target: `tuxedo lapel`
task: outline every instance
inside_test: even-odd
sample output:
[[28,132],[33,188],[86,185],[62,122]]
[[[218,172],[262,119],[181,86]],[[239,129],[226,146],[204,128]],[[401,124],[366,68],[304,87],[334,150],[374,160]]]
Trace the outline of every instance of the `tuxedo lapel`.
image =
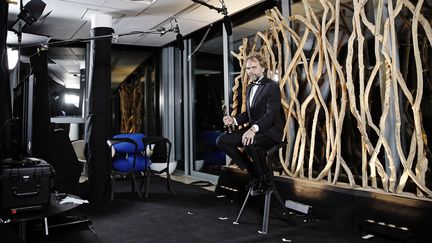
[[264,85],[262,84],[260,85],[259,85],[256,91],[252,101],[252,106],[255,106],[255,104],[261,93],[264,88]]
[[246,91],[246,105],[247,113],[249,117],[249,121],[250,119],[250,105],[249,98],[252,86],[253,85],[248,85]]

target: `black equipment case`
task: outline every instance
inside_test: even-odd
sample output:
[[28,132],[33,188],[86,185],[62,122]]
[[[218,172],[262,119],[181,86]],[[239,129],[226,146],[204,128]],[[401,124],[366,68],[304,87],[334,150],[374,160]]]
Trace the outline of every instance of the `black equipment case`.
[[42,159],[34,158],[24,158],[20,159],[7,159],[3,161],[3,167],[0,176],[0,208],[5,209],[35,209],[44,207],[50,203],[50,196],[52,180],[54,173],[52,166]]

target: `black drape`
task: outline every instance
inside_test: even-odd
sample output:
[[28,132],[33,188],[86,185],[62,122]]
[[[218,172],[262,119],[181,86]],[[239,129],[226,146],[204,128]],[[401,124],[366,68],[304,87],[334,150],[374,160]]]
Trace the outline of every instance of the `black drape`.
[[82,167],[76,156],[67,132],[62,129],[52,130],[50,120],[50,93],[48,77],[47,55],[44,50],[33,55],[30,59],[33,74],[35,75],[35,79],[33,103],[32,153],[31,156],[43,159],[53,166],[55,170],[54,183],[54,187],[57,191],[78,194],[79,179],[81,175]]
[[49,146],[46,145],[50,143],[51,132],[50,119],[50,99],[49,94],[48,73],[47,56],[45,51],[41,51],[30,58],[33,73],[36,81],[34,87],[33,110],[33,115],[32,122],[33,126],[32,131],[32,156],[35,157],[41,158],[50,163],[51,159]]
[[82,167],[75,153],[69,137],[67,132],[63,129],[57,129],[52,132],[50,140],[51,140],[50,144],[45,144],[46,146],[51,148],[51,153],[50,155],[51,159],[49,162],[54,168],[55,172],[54,181],[54,187],[56,191],[70,193],[77,195],[83,194],[87,193],[83,191],[79,191],[79,179],[81,175]]
[[[102,196],[109,185],[109,175],[111,168],[109,157],[108,148],[106,142],[109,138],[111,133],[111,112],[110,97],[111,75],[111,39],[101,39],[97,40],[92,40],[90,46],[91,51],[90,55],[89,76],[89,86],[88,109],[85,126],[85,136],[89,176],[89,180],[91,187],[91,193],[95,196]],[[93,28],[91,32],[92,37],[112,34],[112,29],[105,27]]]
[[[0,24],[0,127],[7,121],[11,118],[11,101],[9,74],[7,56],[7,48],[6,44],[7,30],[8,5],[5,1],[0,1],[0,17],[1,15]],[[0,128],[0,162],[2,161],[3,155],[3,151],[1,141],[3,140],[3,136]]]

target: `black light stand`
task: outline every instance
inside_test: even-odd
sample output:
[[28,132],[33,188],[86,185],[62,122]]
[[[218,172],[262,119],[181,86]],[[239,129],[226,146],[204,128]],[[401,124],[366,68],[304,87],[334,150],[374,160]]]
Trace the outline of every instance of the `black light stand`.
[[14,32],[17,36],[18,42],[18,53],[17,76],[17,82],[20,82],[20,62],[21,52],[22,32],[24,28],[31,25],[39,19],[43,12],[46,6],[44,2],[40,0],[32,0],[23,7],[23,2],[24,1],[20,0],[20,12],[17,19],[11,24],[10,30]]
[[[24,1],[20,0],[20,11],[16,20],[12,24],[9,29],[14,32],[17,36],[18,44],[18,59],[16,69],[16,82],[17,86],[14,88],[18,88],[19,85],[23,85],[21,90],[22,94],[22,108],[23,110],[21,116],[22,131],[21,138],[21,152],[31,156],[32,151],[31,138],[31,122],[32,117],[27,112],[27,108],[33,105],[31,101],[32,93],[30,98],[29,95],[31,94],[27,92],[32,92],[34,86],[30,82],[34,82],[32,78],[28,80],[29,84],[27,86],[21,82],[21,74],[20,76],[21,68],[21,53],[22,33],[25,27],[29,26],[36,22],[40,17],[44,10],[46,5],[43,1],[39,0],[32,0],[23,7],[23,2]],[[14,117],[14,113],[12,116]]]
[[24,1],[20,0],[20,12],[17,19],[11,24],[10,30],[14,32],[17,36],[18,44],[18,51],[17,76],[17,82],[20,83],[20,68],[22,33],[24,28],[31,25],[39,19],[45,9],[46,5],[43,1],[39,0],[32,0],[23,7],[23,2]]

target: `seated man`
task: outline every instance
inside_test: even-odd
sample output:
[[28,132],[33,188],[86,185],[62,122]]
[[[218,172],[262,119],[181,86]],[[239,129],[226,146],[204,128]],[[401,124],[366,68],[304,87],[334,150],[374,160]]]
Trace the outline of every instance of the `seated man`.
[[[251,176],[251,180],[248,185],[248,189],[252,187],[255,190],[262,191],[266,190],[269,185],[269,179],[266,175],[266,165],[264,152],[274,146],[280,143],[283,135],[283,122],[280,114],[281,104],[281,95],[278,83],[265,77],[266,63],[264,58],[258,53],[252,53],[247,57],[246,66],[249,83],[246,90],[246,111],[234,117],[228,116],[223,117],[223,121],[226,126],[240,125],[244,126],[242,129],[223,134],[217,138],[217,146],[224,152],[242,169],[247,169]],[[244,151],[240,151],[239,147],[244,147]]]

